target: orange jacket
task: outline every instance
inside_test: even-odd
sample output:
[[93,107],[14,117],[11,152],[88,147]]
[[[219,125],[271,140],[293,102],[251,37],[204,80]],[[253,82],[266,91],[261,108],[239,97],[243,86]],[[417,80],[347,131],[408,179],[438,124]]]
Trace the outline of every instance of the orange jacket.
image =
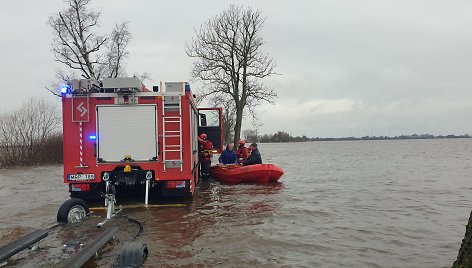
[[244,145],[242,145],[237,149],[236,153],[238,160],[246,160],[248,156],[248,148],[244,147]]
[[212,157],[213,145],[211,141],[209,140],[203,140],[199,139],[199,155],[200,159],[207,160],[211,159]]

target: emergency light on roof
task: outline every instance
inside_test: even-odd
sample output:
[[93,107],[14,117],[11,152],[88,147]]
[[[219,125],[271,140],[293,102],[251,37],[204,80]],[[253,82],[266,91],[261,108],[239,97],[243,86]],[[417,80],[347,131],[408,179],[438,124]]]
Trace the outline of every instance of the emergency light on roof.
[[97,136],[95,135],[90,135],[89,138],[91,140],[96,140]]
[[61,92],[62,94],[66,94],[70,92],[70,87],[69,85],[65,85],[61,88]]

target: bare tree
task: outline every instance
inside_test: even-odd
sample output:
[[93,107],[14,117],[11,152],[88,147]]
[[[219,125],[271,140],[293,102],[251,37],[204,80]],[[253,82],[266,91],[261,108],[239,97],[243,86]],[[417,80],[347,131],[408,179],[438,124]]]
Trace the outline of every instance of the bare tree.
[[54,37],[52,47],[56,60],[66,65],[70,68],[75,70],[79,70],[85,78],[98,80],[102,74],[98,65],[103,64],[103,53],[99,52],[102,46],[104,46],[107,39],[105,36],[99,35],[93,32],[94,27],[98,25],[99,19],[101,13],[87,8],[90,0],[66,0],[67,8],[55,16],[49,17],[49,23],[53,30]]
[[73,79],[77,79],[78,77],[76,73],[71,72],[67,73],[62,70],[56,70],[55,79],[56,77],[55,82],[51,82],[49,86],[50,87],[45,87],[46,90],[55,95],[59,97],[61,97],[61,93],[60,91],[62,86],[66,84],[67,84],[67,82]]
[[134,73],[133,76],[138,78],[140,81],[144,83],[144,82],[149,80],[152,81],[150,74],[148,72],[144,72],[142,73]]
[[60,119],[57,115],[57,107],[42,100],[34,99],[30,99],[19,109],[6,114],[0,115],[0,145],[1,151],[0,158],[3,163],[7,165],[21,164],[26,165],[39,163],[43,159],[48,157],[41,156],[39,152],[44,151],[43,146],[51,143],[51,137],[58,137],[60,123]]
[[107,77],[116,77],[121,76],[125,74],[124,66],[123,62],[128,58],[129,53],[126,48],[131,38],[131,34],[128,28],[129,22],[124,22],[116,25],[111,34],[110,39],[108,43],[108,51],[106,56],[107,70]]
[[222,117],[223,121],[223,136],[225,144],[231,143],[234,138],[234,128],[236,121],[236,110],[233,102],[228,100],[226,96],[221,94],[217,94],[212,96],[209,100],[210,105],[214,107],[223,107],[223,113]]
[[209,20],[196,32],[196,36],[186,47],[187,55],[196,59],[192,72],[192,76],[203,82],[205,87],[203,96],[208,96],[214,94],[222,94],[228,96],[234,104],[236,115],[234,130],[234,143],[240,139],[243,113],[247,105],[256,105],[261,101],[271,102],[277,96],[274,91],[264,86],[260,80],[274,74],[275,63],[267,54],[263,53],[262,48],[264,42],[261,36],[261,31],[265,21],[260,12],[240,6],[231,5],[227,10]]
[[246,129],[243,131],[243,135],[246,141],[247,142],[251,142],[251,143],[255,142],[259,142],[259,138],[258,136],[257,129]]
[[128,22],[125,22],[117,24],[109,37],[95,32],[96,28],[99,27],[99,20],[101,12],[89,9],[88,6],[91,0],[65,0],[67,7],[56,15],[49,17],[49,24],[53,30],[54,38],[51,45],[55,56],[55,60],[65,65],[72,71],[87,79],[99,80],[103,77],[115,77],[124,75],[124,71],[125,61],[128,55],[127,46],[131,38],[131,34],[128,28]]

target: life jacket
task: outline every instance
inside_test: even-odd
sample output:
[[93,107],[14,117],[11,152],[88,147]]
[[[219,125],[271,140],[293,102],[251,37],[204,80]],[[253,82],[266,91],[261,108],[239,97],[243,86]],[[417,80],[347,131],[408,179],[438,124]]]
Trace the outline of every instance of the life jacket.
[[204,158],[206,160],[212,158],[213,154],[213,145],[211,141],[207,140],[200,140],[199,143],[199,156],[200,158]]
[[243,160],[247,159],[248,155],[248,148],[244,147],[245,146],[240,146],[236,152],[236,153],[238,160]]

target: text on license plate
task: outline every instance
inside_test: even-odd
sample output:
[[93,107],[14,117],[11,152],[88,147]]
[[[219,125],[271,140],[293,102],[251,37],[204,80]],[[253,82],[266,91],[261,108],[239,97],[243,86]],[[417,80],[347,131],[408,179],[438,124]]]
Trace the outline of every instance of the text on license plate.
[[68,181],[84,181],[95,180],[95,174],[69,174],[67,178],[68,178]]

